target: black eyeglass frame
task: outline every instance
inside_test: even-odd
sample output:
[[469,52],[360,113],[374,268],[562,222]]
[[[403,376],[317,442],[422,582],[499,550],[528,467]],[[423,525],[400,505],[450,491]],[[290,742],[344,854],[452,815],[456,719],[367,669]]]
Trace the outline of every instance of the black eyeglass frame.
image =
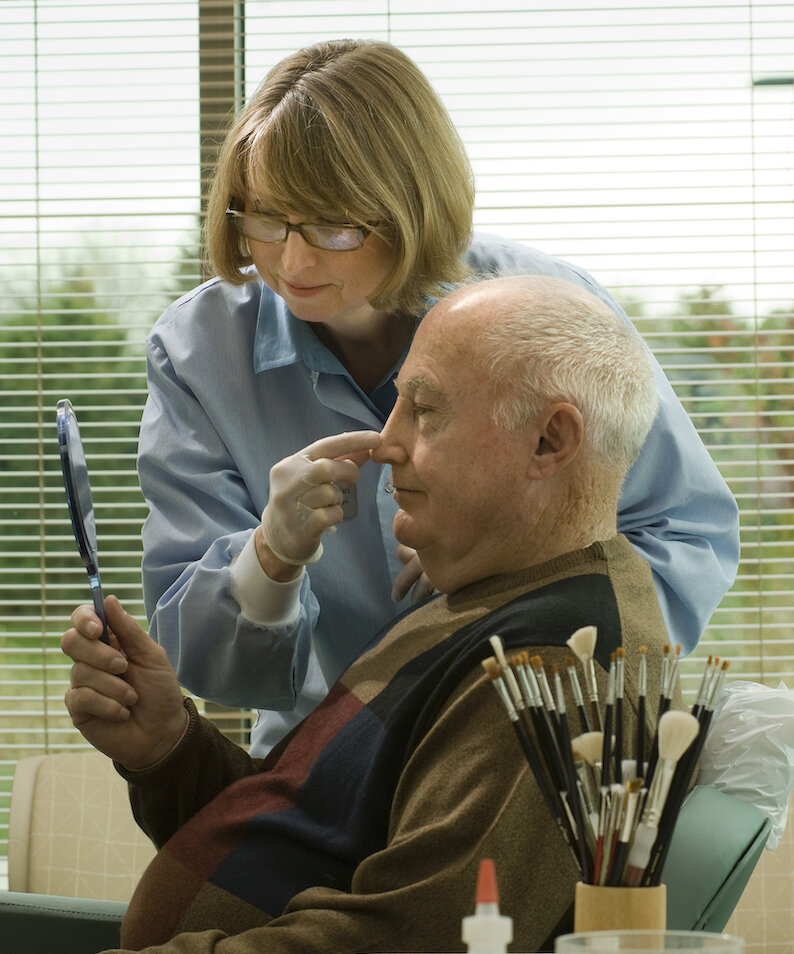
[[[359,250],[372,230],[365,226],[359,226],[346,223],[342,224],[304,223],[293,224],[278,216],[257,213],[243,212],[229,207],[226,211],[227,220],[233,223],[236,228],[244,237],[268,244],[278,244],[286,242],[290,232],[297,232],[310,246],[321,250],[345,252]],[[359,241],[358,245],[341,248],[334,248],[319,244],[311,239],[305,229],[338,229],[357,234]],[[283,225],[285,232],[282,238],[270,240],[247,234],[244,230],[244,219],[256,219],[279,223]]]

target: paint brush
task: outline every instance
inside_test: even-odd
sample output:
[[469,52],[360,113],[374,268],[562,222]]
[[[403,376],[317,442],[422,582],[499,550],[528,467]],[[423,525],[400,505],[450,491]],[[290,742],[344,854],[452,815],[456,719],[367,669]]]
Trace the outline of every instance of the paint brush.
[[559,781],[559,787],[568,791],[569,783],[568,773],[565,766],[559,740],[559,717],[542,661],[541,656],[533,655],[530,659],[531,668],[538,685],[547,719],[548,737],[548,756],[551,760],[554,773]]
[[[540,759],[525,728],[521,722],[510,695],[502,678],[500,665],[496,658],[489,658],[482,661],[482,667],[501,699],[542,796],[562,837],[578,868],[580,864],[579,855],[574,843],[573,836],[566,819],[560,812],[558,795],[550,788]],[[583,871],[581,876],[586,877],[587,872]]]
[[520,719],[510,694],[502,677],[501,669],[496,658],[491,657],[482,661],[482,667],[500,697],[543,796],[556,819],[559,815],[559,810],[556,794],[550,787],[539,757],[535,749],[531,739]]
[[590,878],[592,867],[589,853],[595,846],[595,840],[592,836],[589,819],[585,822],[586,807],[584,803],[584,797],[575,766],[567,717],[566,706],[559,667],[553,669],[556,698],[556,706],[559,746],[564,766],[568,776],[568,800],[573,813],[576,828],[581,869],[585,874],[585,882]]
[[602,781],[602,786],[609,786],[611,779],[611,757],[613,741],[612,731],[613,723],[613,714],[615,687],[616,663],[615,653],[610,655],[610,665],[608,677],[604,723],[604,733],[601,763]]
[[549,714],[544,704],[536,674],[530,665],[528,652],[513,655],[512,663],[522,692],[527,702],[536,740],[541,752],[545,768],[554,788],[558,790],[566,788],[565,774],[562,768],[556,736],[556,730],[552,726]]
[[726,673],[730,663],[725,660],[721,665],[717,666],[708,687],[708,693],[703,702],[698,720],[699,731],[693,743],[680,759],[674,775],[673,780],[659,827],[659,835],[643,882],[653,885],[659,883],[665,859],[676,821],[704,746],[716,703],[723,686]]
[[622,817],[620,824],[620,829],[616,848],[612,858],[606,884],[610,886],[617,887],[621,885],[631,843],[635,833],[635,822],[642,784],[642,779],[637,778],[626,783]]
[[646,779],[650,785],[653,779],[659,754],[658,737],[658,726],[663,715],[669,710],[676,686],[678,675],[678,661],[681,649],[680,643],[676,648],[675,653],[671,653],[669,645],[665,646],[665,659],[663,665],[663,674],[657,719],[657,733],[654,738],[646,772]]
[[[600,773],[596,765],[602,750],[603,734],[599,732],[587,732],[571,740],[571,746],[575,764],[582,767],[580,771],[586,774],[588,781],[592,780],[595,787],[600,788]],[[593,883],[597,885],[603,853],[603,842],[606,820],[608,789],[601,788],[601,794],[596,807],[595,792],[592,797],[592,804],[589,810],[590,820],[595,836],[595,845],[593,869]]]
[[587,626],[579,629],[566,641],[568,646],[579,660],[582,666],[585,686],[589,699],[591,711],[591,725],[594,730],[605,731],[598,701],[598,691],[595,673],[594,653],[597,637],[597,630],[595,626]]
[[635,750],[636,778],[645,778],[645,732],[646,710],[647,678],[647,647],[643,644],[639,649],[640,656],[638,670],[638,701],[636,735]]
[[[503,680],[528,736],[534,735],[542,754],[542,768],[547,774],[552,789],[558,793],[567,787],[566,774],[563,769],[555,737],[547,721],[547,717],[543,706],[538,707],[532,703],[528,709],[515,671],[509,664],[505,654],[501,638],[496,634],[489,638]],[[567,812],[568,806],[563,796],[558,795],[558,808]],[[573,824],[570,831],[575,832]]]
[[719,657],[714,657],[709,655],[705,666],[695,703],[692,709],[692,714],[699,718],[702,711],[705,707],[711,693],[713,679],[719,667]]
[[624,660],[625,653],[623,647],[618,647],[616,653],[614,718],[615,724],[614,766],[615,770],[615,780],[619,783],[623,781],[624,720],[624,713],[623,709],[625,681]]
[[601,780],[599,764],[603,745],[603,732],[588,732],[575,737],[571,741],[571,745],[575,758],[585,762],[593,774],[596,787],[601,787]]
[[613,854],[617,844],[620,818],[622,817],[625,788],[622,784],[614,783],[601,791],[605,793],[606,809],[605,813],[606,821],[603,837],[602,859],[598,884],[604,886],[607,882],[607,877],[611,866]]
[[530,735],[532,728],[531,719],[514,671],[509,665],[506,657],[501,638],[497,635],[493,635],[489,641],[494,652],[494,656],[500,671],[502,680],[525,731]]
[[572,692],[579,715],[582,733],[586,733],[592,731],[593,727],[590,721],[586,710],[581,686],[575,664],[575,657],[566,655],[565,664],[568,674]]
[[678,762],[697,735],[700,727],[698,721],[691,713],[682,711],[667,711],[662,715],[657,730],[659,759],[646,798],[641,820],[639,824],[630,850],[623,883],[628,886],[639,886],[649,862],[652,850],[657,837],[660,819]]

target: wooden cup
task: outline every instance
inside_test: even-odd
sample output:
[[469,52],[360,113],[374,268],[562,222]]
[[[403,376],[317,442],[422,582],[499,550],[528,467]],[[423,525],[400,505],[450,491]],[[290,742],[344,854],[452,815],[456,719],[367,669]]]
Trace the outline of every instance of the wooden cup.
[[578,932],[618,930],[652,930],[663,931],[666,927],[666,886],[662,884],[651,887],[610,887],[577,883],[575,897],[574,930]]

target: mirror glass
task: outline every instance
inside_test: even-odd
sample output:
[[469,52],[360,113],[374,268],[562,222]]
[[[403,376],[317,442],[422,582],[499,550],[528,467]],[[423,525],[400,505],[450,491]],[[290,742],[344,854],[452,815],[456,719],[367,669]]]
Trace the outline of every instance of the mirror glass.
[[56,414],[61,465],[72,527],[80,555],[89,577],[94,608],[103,625],[102,641],[108,642],[107,625],[104,612],[103,597],[98,567],[97,552],[97,536],[94,510],[87,465],[78,423],[72,404],[67,398],[58,401]]

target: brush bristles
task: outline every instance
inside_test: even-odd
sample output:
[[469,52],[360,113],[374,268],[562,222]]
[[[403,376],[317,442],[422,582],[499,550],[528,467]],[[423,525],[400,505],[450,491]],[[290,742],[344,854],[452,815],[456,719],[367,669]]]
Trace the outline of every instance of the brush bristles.
[[586,626],[576,630],[566,642],[575,655],[580,659],[592,657],[594,652],[597,638],[597,630],[595,626]]
[[489,638],[490,644],[500,667],[505,668],[507,667],[507,660],[504,651],[502,640],[498,635],[494,635]]
[[671,710],[663,714],[658,724],[658,747],[660,759],[678,761],[696,737],[699,730],[699,721],[690,713],[685,711]]
[[492,657],[482,660],[482,666],[486,674],[490,680],[494,680],[500,677],[500,670],[499,665],[496,659]]
[[644,778],[636,778],[631,780],[626,783],[626,791],[628,794],[636,792],[641,790],[644,785]]
[[591,766],[601,758],[603,746],[603,733],[594,731],[582,734],[572,739],[571,744],[574,754],[575,760],[587,762]]

